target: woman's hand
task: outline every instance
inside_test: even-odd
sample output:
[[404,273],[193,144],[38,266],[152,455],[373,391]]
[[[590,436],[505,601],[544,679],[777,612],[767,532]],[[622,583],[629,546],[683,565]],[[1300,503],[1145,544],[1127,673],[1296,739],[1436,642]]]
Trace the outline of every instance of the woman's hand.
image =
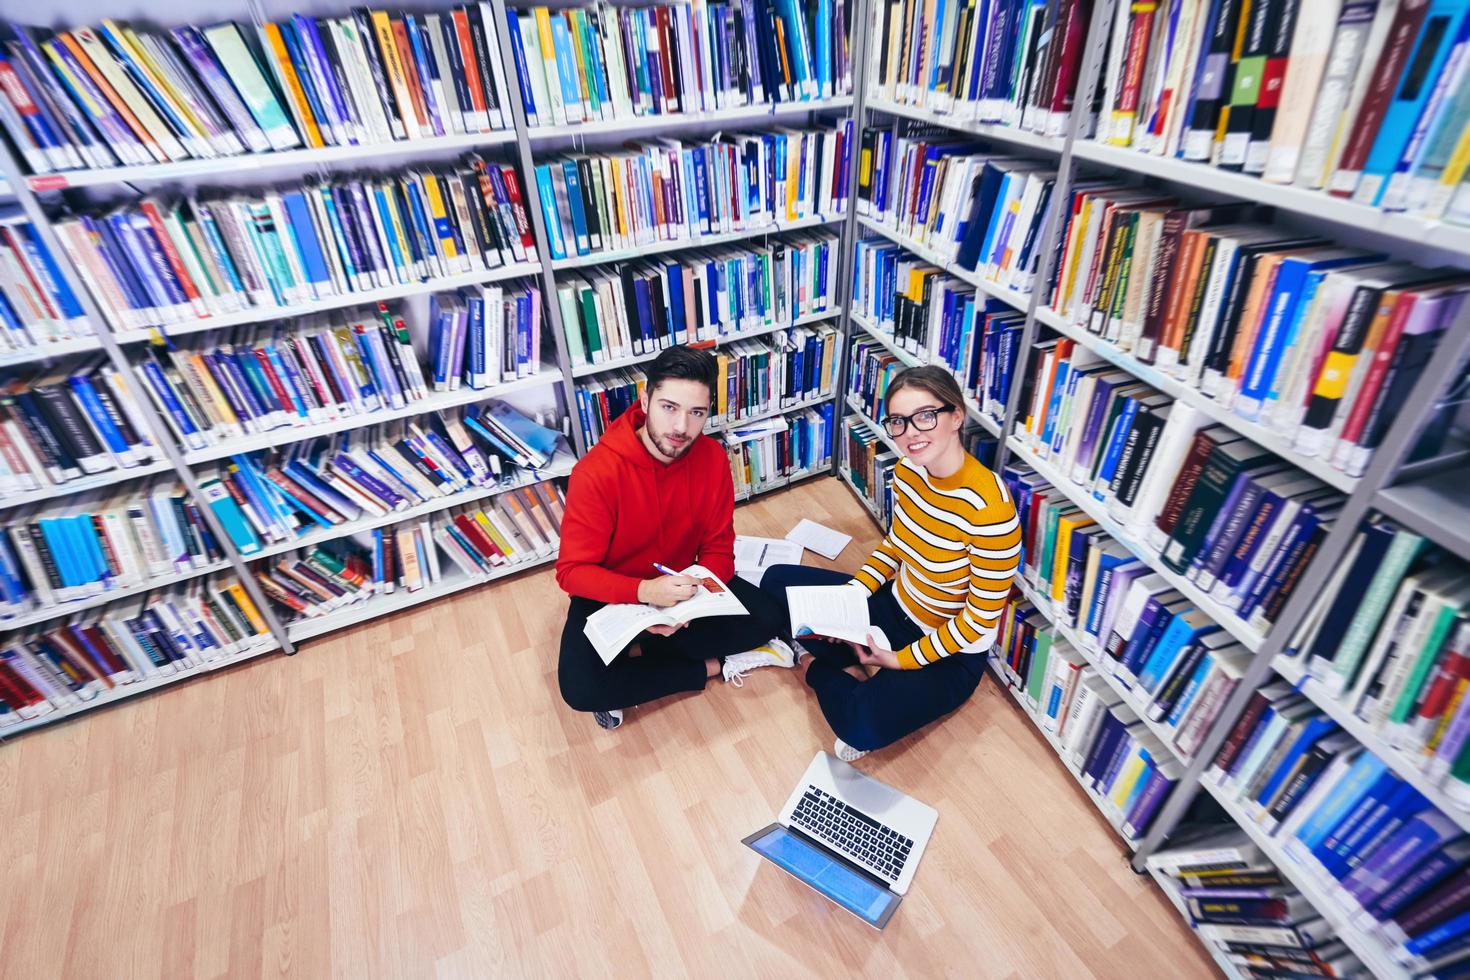
[[890,669],[900,669],[900,665],[895,652],[881,645],[872,633],[868,633],[866,645],[853,643],[849,644],[862,665],[866,666]]

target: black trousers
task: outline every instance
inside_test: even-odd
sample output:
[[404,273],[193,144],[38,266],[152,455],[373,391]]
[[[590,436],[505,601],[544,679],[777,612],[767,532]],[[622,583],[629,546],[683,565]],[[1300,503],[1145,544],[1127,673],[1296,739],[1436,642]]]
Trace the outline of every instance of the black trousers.
[[673,694],[703,690],[707,679],[705,659],[726,657],[758,646],[787,632],[783,603],[742,579],[736,578],[729,583],[732,592],[746,608],[750,615],[700,618],[667,638],[644,632],[638,640],[643,655],[636,657],[621,655],[606,666],[584,633],[585,619],[605,604],[581,597],[572,597],[561,643],[558,674],[561,694],[567,705],[578,711],[602,711],[644,704]]

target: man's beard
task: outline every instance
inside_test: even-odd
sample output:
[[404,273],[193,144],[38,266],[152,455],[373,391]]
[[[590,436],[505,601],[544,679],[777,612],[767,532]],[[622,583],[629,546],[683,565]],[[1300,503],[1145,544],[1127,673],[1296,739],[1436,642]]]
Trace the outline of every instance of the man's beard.
[[649,428],[648,433],[653,444],[663,456],[671,460],[678,458],[687,453],[694,443],[697,436],[688,437],[682,444],[676,444],[666,435]]

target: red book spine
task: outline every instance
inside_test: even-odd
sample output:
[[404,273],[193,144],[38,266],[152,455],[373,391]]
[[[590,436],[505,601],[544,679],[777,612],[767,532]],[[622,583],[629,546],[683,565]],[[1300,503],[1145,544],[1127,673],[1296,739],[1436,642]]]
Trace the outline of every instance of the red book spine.
[[1062,35],[1063,41],[1059,55],[1058,70],[1051,96],[1051,111],[1055,114],[1065,114],[1070,112],[1079,69],[1086,23],[1090,16],[1090,6],[1083,0],[1074,0],[1063,5],[1066,18]]
[[1156,527],[1167,535],[1172,534],[1174,528],[1214,446],[1214,440],[1202,430],[1196,434],[1165,504],[1155,521]]
[[501,171],[507,198],[511,206],[515,219],[517,231],[525,248],[529,250],[534,248],[534,238],[525,209],[516,173],[512,167],[506,166]]
[[141,212],[149,223],[170,266],[181,287],[191,302],[197,302],[201,299],[199,291],[188,275],[177,250],[163,223],[155,202],[144,200],[139,206]]
[[272,391],[284,411],[291,416],[296,414],[295,407],[280,380],[276,375],[266,353],[262,349],[255,348],[250,350],[257,360]]
[[1383,336],[1372,356],[1369,367],[1339,437],[1341,441],[1354,445],[1362,434],[1410,314],[1419,296],[1411,290],[1400,293],[1389,316]]

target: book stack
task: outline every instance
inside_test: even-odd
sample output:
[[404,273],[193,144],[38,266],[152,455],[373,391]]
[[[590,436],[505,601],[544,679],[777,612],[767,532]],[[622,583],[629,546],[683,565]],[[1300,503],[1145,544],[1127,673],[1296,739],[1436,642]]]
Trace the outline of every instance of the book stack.
[[928,108],[954,117],[954,121],[998,123],[1052,136],[1062,136],[1071,111],[1092,5],[1081,0],[1067,0],[1054,6],[1034,0],[940,0],[936,4],[912,0],[884,0],[873,5],[869,82],[879,100]]
[[877,425],[886,414],[886,392],[891,379],[904,369],[905,365],[881,341],[859,338],[852,343],[848,356],[848,370],[847,387],[849,404],[863,412],[867,419]]
[[856,312],[866,319],[865,327],[889,339],[899,348],[914,355],[921,363],[943,365],[955,374],[965,392],[990,418],[1002,417],[1017,356],[1025,315],[1004,301],[977,295],[973,287],[944,273],[884,240],[863,240],[856,243],[853,293]]
[[1210,425],[1207,417],[1092,359],[1090,353],[1065,339],[1040,344],[1013,436],[1025,460],[1071,484],[1066,491],[1098,503],[1108,519],[1128,535],[1130,548],[1153,567],[1162,567],[1186,578],[1253,631],[1263,633],[1272,623],[1342,508],[1343,496],[1224,426]]
[[15,209],[0,209],[0,327],[0,357],[29,355],[44,356],[49,345],[93,337],[93,332],[78,301],[62,277],[52,254],[31,223],[22,219]]
[[1382,759],[1360,746],[1283,680],[1260,688],[1232,730],[1205,775],[1221,798],[1230,800],[1267,835],[1279,843],[1288,858],[1359,928],[1375,937],[1408,974],[1427,976],[1470,957],[1470,896],[1467,839],[1459,824],[1431,806],[1421,793],[1395,774]]
[[258,23],[253,30],[231,22],[143,31],[109,19],[97,26],[55,32],[13,23],[7,30],[0,65],[0,119],[33,173],[160,163],[329,146],[363,146],[452,135],[475,135],[509,127],[506,86],[490,4],[472,3],[429,14],[357,9],[349,16],[313,17],[297,14],[287,21]]
[[1307,898],[1281,875],[1280,871],[1242,831],[1231,825],[1203,824],[1180,829],[1167,848],[1149,856],[1147,866],[1207,945],[1241,977],[1261,978],[1295,975],[1353,978],[1369,976],[1363,964],[1330,929]]
[[[1321,457],[1350,476],[1360,476],[1463,302],[1470,280],[1446,270],[1427,270],[1274,227],[1233,223],[1247,213],[1236,207],[1187,207],[1158,192],[1093,186],[1075,190],[1049,300],[1052,309],[1066,321],[1188,385],[1244,419],[1263,424],[1301,455]],[[1429,426],[1417,455],[1432,453],[1443,440],[1447,415]]]
[[565,502],[560,491],[551,484],[544,483],[512,489],[485,502],[327,542],[293,552],[256,566],[254,573],[268,597],[292,621],[316,618],[397,590],[416,592],[446,583],[445,556],[469,578],[478,579],[502,567],[552,555],[559,542],[560,517]]
[[246,591],[230,576],[211,576],[107,605],[67,619],[67,624],[10,635],[0,646],[0,729],[126,692],[129,686],[208,668],[231,658],[263,650],[270,637],[268,627]]
[[692,145],[670,139],[639,145],[622,154],[568,157],[536,164],[536,183],[553,259],[637,249],[660,242],[697,241],[704,236],[780,229],[778,223],[814,219],[836,219],[846,208],[850,121],[830,130],[797,130],[731,135]]
[[63,502],[29,506],[9,513],[0,540],[0,623],[42,610],[60,610],[70,603],[92,604],[109,592],[135,590],[153,580],[206,569],[223,562],[224,555],[181,482],[164,478],[127,487],[124,491],[91,491]]
[[206,334],[193,344],[168,349],[151,344],[135,367],[140,383],[181,444],[191,449],[226,445],[232,438],[290,427],[304,427],[331,420],[399,409],[429,397],[428,379],[401,317],[381,303],[377,309],[335,312],[303,319],[292,328],[289,321]]
[[615,272],[560,278],[557,293],[573,365],[594,366],[631,357],[649,356],[667,347],[688,343],[723,343],[746,333],[765,332],[800,319],[835,310],[831,286],[836,273],[837,238],[812,232],[795,232],[753,247],[735,246],[681,255],[680,259],[633,261],[620,264]]
[[1463,0],[1411,5],[1333,0],[1280,8],[1226,0],[1172,0],[1118,5],[1104,74],[1096,138],[1111,144],[1260,176],[1267,181],[1319,190],[1371,206],[1463,222],[1470,219],[1470,189],[1464,184],[1470,153],[1470,26]]
[[928,249],[939,261],[950,263],[1001,289],[1030,292],[1040,254],[1040,234],[1051,200],[1056,178],[1055,168],[1039,161],[982,155],[977,144],[957,142],[944,131],[934,134],[922,127],[895,140],[887,129],[864,129],[862,151],[865,159],[871,154],[871,166],[859,169],[857,211],[908,241]]
[[63,365],[58,369],[0,378],[0,492],[25,493],[64,485],[99,474],[137,468],[158,457],[159,452],[126,377],[100,357]]
[[520,287],[489,286],[430,296],[428,359],[430,386],[435,391],[457,390],[462,386],[477,390],[541,373],[542,296],[533,282]]
[[484,577],[499,569],[551,557],[558,547],[565,500],[563,489],[554,482],[543,481],[500,495],[490,504],[453,511],[436,527],[435,538],[455,565],[472,578]]
[[113,326],[120,330],[191,323],[258,310],[262,315],[328,298],[457,275],[471,275],[525,260],[534,247],[515,170],[473,158],[461,167],[322,181],[258,193],[199,197],[168,201],[153,197],[105,213],[65,217],[53,225],[72,263]]
[[[780,411],[832,393],[837,377],[836,351],[840,338],[831,324],[796,327],[765,338],[740,340],[713,352],[717,362],[716,390],[709,421],[718,425]],[[646,373],[632,367],[603,374],[576,389],[579,417],[587,445],[594,445],[608,426],[637,400],[646,383]]]
[[780,485],[793,476],[826,468],[831,460],[833,404],[828,402],[802,412],[754,424],[748,429],[735,428],[725,434],[724,439],[731,466],[736,497],[741,499]]
[[1078,653],[1122,694],[1128,707],[1152,723],[1151,727],[1182,760],[1194,756],[1250,661],[1251,653],[1234,640],[1054,488],[1022,467],[1010,466],[1003,475],[1012,493],[1023,532],[1023,559],[1019,580],[1024,594]]
[[553,126],[661,115],[702,113],[754,105],[829,98],[850,91],[848,4],[834,0],[790,0],[763,6],[744,0],[686,2],[632,7],[600,3],[584,6],[512,10],[508,18],[510,42],[519,74],[521,96],[530,126]]
[[1398,765],[1417,769],[1453,803],[1470,809],[1470,707],[1464,696],[1470,645],[1467,605],[1470,601],[1470,568],[1391,521],[1375,516],[1358,529],[1348,552],[1288,648],[1307,675],[1317,680],[1326,696],[1363,721]]
[[899,457],[897,453],[890,450],[872,426],[854,414],[843,417],[840,443],[840,471],[883,528],[887,528],[891,522],[893,510],[893,471]]
[[1003,614],[992,662],[1021,707],[1025,710],[1112,825],[1126,840],[1137,841],[1147,830],[1183,772],[1179,762],[1088,663],[1029,602],[1011,602]]
[[375,520],[475,488],[506,484],[520,473],[548,465],[558,434],[537,424],[508,405],[498,402],[448,411],[294,444],[283,449],[233,457],[230,463],[200,483],[240,553],[247,556],[315,532],[339,527],[361,519]]

